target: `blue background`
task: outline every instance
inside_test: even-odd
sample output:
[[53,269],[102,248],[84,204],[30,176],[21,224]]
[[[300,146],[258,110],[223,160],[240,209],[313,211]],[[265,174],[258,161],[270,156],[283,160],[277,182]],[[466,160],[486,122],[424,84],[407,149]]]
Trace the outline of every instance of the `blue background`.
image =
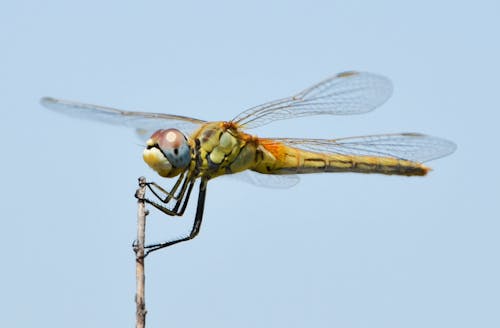
[[[204,222],[199,238],[147,258],[147,318],[149,327],[500,327],[499,200],[498,146],[500,53],[499,1],[472,2],[450,1],[254,1],[250,3],[223,2],[107,1],[13,1],[0,4],[0,71],[2,163],[2,254],[1,327],[131,327],[135,321],[135,264],[131,246],[136,230],[136,178],[141,175],[161,181],[142,161],[140,142],[129,129],[70,119],[46,110],[37,103],[41,96],[53,96],[128,109],[181,114],[210,120],[229,119],[248,107],[292,94],[334,73],[353,69],[380,73],[391,78],[396,88],[390,101],[375,112],[361,116],[308,118],[279,122],[254,131],[262,136],[338,137],[376,133],[414,131],[448,138],[458,143],[457,153],[429,164],[435,169],[426,178],[415,178],[340,174],[304,176],[300,184],[288,190],[263,189],[232,179],[218,179],[209,184]],[[176,237],[189,230],[193,211],[180,218],[170,218],[153,211],[148,220],[148,236],[152,242]]]

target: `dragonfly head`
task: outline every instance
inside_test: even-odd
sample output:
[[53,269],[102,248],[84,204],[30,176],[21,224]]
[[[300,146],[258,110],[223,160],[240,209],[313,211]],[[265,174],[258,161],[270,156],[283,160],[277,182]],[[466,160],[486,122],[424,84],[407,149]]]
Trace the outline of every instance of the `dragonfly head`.
[[183,133],[176,129],[166,129],[156,131],[147,142],[147,146],[143,153],[143,158],[146,163],[161,176],[166,177],[173,177],[178,175],[188,167],[191,159],[191,153],[189,143]]

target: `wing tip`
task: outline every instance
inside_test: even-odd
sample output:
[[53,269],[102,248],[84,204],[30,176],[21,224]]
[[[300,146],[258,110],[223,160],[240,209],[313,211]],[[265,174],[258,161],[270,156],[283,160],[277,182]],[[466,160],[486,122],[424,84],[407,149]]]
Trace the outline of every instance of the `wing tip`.
[[426,162],[441,158],[450,155],[456,151],[458,147],[456,143],[447,139],[426,134],[417,132],[404,132],[399,135],[406,137],[426,139],[434,145],[435,154],[428,159],[423,160],[422,162]]
[[335,78],[354,78],[358,77],[366,79],[374,83],[376,80],[376,84],[379,93],[378,97],[382,99],[380,103],[375,106],[376,107],[380,106],[388,100],[393,94],[394,88],[392,81],[388,77],[376,73],[361,71],[351,70],[346,71],[335,74]]
[[56,99],[52,97],[41,97],[39,101],[40,104],[46,107],[51,106],[49,105],[53,104],[57,103],[57,99]]
[[446,139],[442,139],[443,147],[443,153],[441,157],[439,158],[444,157],[450,155],[456,151],[458,149],[458,145],[455,143],[451,141]]
[[349,76],[359,75],[360,73],[359,71],[351,70],[347,70],[349,71],[344,71],[336,74],[335,77],[340,78],[351,77]]
[[430,136],[421,133],[420,137],[426,137],[432,139],[436,145],[435,150],[435,152],[428,158],[423,160],[422,162],[426,162],[435,160],[448,156],[452,154],[457,150],[458,146],[455,142],[443,138]]

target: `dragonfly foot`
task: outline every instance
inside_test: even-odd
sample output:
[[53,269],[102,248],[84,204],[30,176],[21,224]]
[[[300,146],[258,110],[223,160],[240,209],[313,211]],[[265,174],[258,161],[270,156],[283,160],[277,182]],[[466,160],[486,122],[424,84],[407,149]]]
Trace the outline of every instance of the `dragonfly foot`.
[[134,240],[132,244],[132,246],[133,250],[136,255],[136,260],[142,260],[146,257],[147,253],[143,253],[145,254],[141,256],[138,255],[139,253],[140,246],[137,240]]

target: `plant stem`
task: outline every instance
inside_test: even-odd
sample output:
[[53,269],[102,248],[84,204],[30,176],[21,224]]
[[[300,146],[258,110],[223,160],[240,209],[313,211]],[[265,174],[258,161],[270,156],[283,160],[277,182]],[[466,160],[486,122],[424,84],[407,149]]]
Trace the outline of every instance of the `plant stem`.
[[136,255],[136,293],[135,297],[136,307],[136,328],[145,328],[145,324],[147,311],[145,304],[145,278],[144,259],[145,232],[146,216],[148,212],[145,207],[144,199],[146,188],[145,181],[146,183],[145,177],[139,177],[139,187],[136,192],[136,196],[138,200],[137,225],[137,239],[134,245],[134,251]]

